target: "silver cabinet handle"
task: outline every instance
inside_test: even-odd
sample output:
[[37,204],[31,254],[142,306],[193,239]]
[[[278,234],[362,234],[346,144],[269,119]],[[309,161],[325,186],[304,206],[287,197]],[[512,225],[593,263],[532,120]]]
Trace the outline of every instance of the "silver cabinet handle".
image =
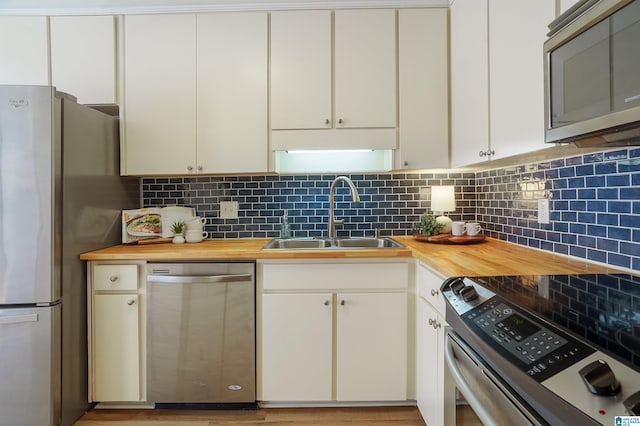
[[327,306],[331,305],[330,304],[329,300],[325,300],[327,301],[324,301],[324,305]]
[[112,282],[112,283],[117,281],[118,280],[118,276],[117,275],[113,275],[109,277],[109,281]]
[[439,291],[434,289],[431,289],[430,292],[432,296],[437,296],[439,293]]
[[131,306],[135,304],[135,300],[131,299],[127,301],[127,305]]
[[495,154],[495,151],[493,150],[486,150],[482,151],[482,149],[479,153],[480,158],[481,157],[485,157],[485,156],[489,157]]
[[193,171],[193,166],[189,165],[188,167],[187,165],[187,169],[189,172]]
[[203,170],[203,166],[201,165],[198,166],[198,171],[202,171]]
[[343,119],[341,118],[338,119],[338,124],[343,124]]
[[437,329],[441,327],[441,324],[435,319],[431,319],[431,317],[428,321],[429,325],[430,325],[435,329]]
[[403,165],[404,167],[408,167],[409,165],[409,163],[406,159],[404,162],[403,160]]
[[344,301],[346,300],[341,300],[340,305],[343,306],[344,306],[346,302]]
[[325,120],[325,124],[327,125],[330,124],[330,121],[327,117]]

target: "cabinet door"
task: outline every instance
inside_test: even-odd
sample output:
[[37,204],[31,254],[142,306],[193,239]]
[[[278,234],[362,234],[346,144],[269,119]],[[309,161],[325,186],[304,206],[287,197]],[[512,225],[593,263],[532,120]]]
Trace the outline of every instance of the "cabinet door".
[[448,52],[448,12],[446,8],[402,9],[398,11],[399,81],[399,168],[417,169],[422,168],[447,168],[449,163]]
[[271,129],[319,129],[331,127],[332,114],[331,81],[332,64],[331,11],[279,11],[271,13],[270,34]]
[[102,294],[94,296],[92,339],[93,337],[93,377],[94,391],[93,395],[95,401],[137,401],[141,400],[139,307],[138,294]]
[[234,14],[203,14],[197,16],[197,170],[203,173],[242,172],[266,172],[268,168],[267,119],[267,13],[238,13]]
[[542,45],[546,39],[547,25],[555,18],[555,0],[489,0],[489,64],[490,122],[491,150],[496,153],[491,159],[496,159],[545,148],[544,139],[544,85]]
[[336,128],[396,127],[396,28],[395,10],[385,9],[375,10],[335,10],[335,124]]
[[416,397],[418,408],[427,425],[444,425],[445,413],[444,366],[444,322],[435,309],[421,297],[416,297],[416,325],[415,329],[416,335],[415,353],[416,361],[415,375]]
[[122,160],[123,174],[184,174],[196,171],[196,15],[160,15],[128,15],[124,17],[124,94],[122,114],[123,138]]
[[116,103],[115,90],[115,20],[113,16],[55,16],[50,18],[51,46],[51,75],[52,83],[57,89],[71,94],[77,97],[79,103],[86,104]]
[[49,58],[47,17],[41,16],[0,16],[0,67],[0,84],[25,85],[49,85]]
[[479,162],[488,158],[479,156],[479,152],[488,150],[489,136],[488,47],[487,0],[457,0],[450,6],[451,92],[451,167],[457,167]]
[[560,14],[563,13],[578,2],[578,0],[560,0],[560,8],[559,12]]
[[333,305],[331,293],[324,294],[266,294],[262,296],[262,310],[261,381],[262,395],[258,398],[265,401],[327,401],[332,399],[332,327],[332,313]]
[[379,401],[406,400],[407,394],[407,295],[403,293],[380,293],[364,294],[342,293],[337,295],[336,375],[337,379],[336,392],[336,399],[340,401]]

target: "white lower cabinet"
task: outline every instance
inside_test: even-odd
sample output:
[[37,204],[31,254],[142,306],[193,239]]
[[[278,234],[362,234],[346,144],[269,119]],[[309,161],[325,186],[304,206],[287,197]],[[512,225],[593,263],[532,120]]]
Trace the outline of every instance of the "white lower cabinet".
[[318,401],[331,400],[332,394],[332,325],[333,310],[332,294],[263,294],[262,299],[262,398],[274,401]]
[[271,402],[338,401],[402,401],[407,399],[407,362],[408,332],[407,293],[409,270],[409,262],[386,262],[380,263],[293,263],[258,263],[259,309],[259,400]]
[[419,410],[427,425],[445,425],[445,421],[456,418],[446,411],[455,409],[455,396],[446,394],[451,387],[445,386],[447,378],[444,357],[445,331],[445,304],[439,289],[445,279],[418,261],[416,268],[415,329],[415,396]]
[[89,324],[89,400],[93,402],[137,402],[145,400],[145,370],[144,295],[144,279],[139,275],[142,268],[137,264],[122,264],[89,262],[88,320]]
[[403,293],[337,293],[336,298],[336,399],[340,401],[380,401],[403,400],[407,399],[407,295]]
[[140,401],[140,366],[139,359],[140,353],[139,342],[140,338],[139,319],[139,296],[126,294],[107,294],[94,296],[93,322],[95,335],[94,340],[94,396],[96,401]]

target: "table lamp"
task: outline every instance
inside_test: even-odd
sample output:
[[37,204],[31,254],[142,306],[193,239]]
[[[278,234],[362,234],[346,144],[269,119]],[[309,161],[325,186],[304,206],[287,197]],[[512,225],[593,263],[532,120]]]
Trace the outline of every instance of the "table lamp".
[[451,233],[451,228],[452,220],[444,214],[447,212],[455,211],[456,207],[455,198],[455,186],[433,186],[431,189],[431,210],[435,213],[440,213],[440,216],[436,217],[437,222],[443,225],[442,233]]

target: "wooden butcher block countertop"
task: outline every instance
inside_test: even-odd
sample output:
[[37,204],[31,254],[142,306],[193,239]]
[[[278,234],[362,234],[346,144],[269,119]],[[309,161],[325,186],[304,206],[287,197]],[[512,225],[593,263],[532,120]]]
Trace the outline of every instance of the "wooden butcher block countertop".
[[576,258],[558,255],[490,238],[483,242],[475,244],[436,244],[418,241],[410,236],[393,238],[408,248],[363,249],[295,250],[260,250],[270,239],[213,239],[195,243],[175,244],[169,243],[141,245],[119,245],[86,253],[80,256],[84,260],[119,261],[125,260],[174,261],[205,260],[251,260],[274,259],[344,259],[367,258],[391,258],[414,257],[423,262],[444,276],[456,276],[463,275],[472,276],[604,273],[627,272],[618,269],[584,261]]

